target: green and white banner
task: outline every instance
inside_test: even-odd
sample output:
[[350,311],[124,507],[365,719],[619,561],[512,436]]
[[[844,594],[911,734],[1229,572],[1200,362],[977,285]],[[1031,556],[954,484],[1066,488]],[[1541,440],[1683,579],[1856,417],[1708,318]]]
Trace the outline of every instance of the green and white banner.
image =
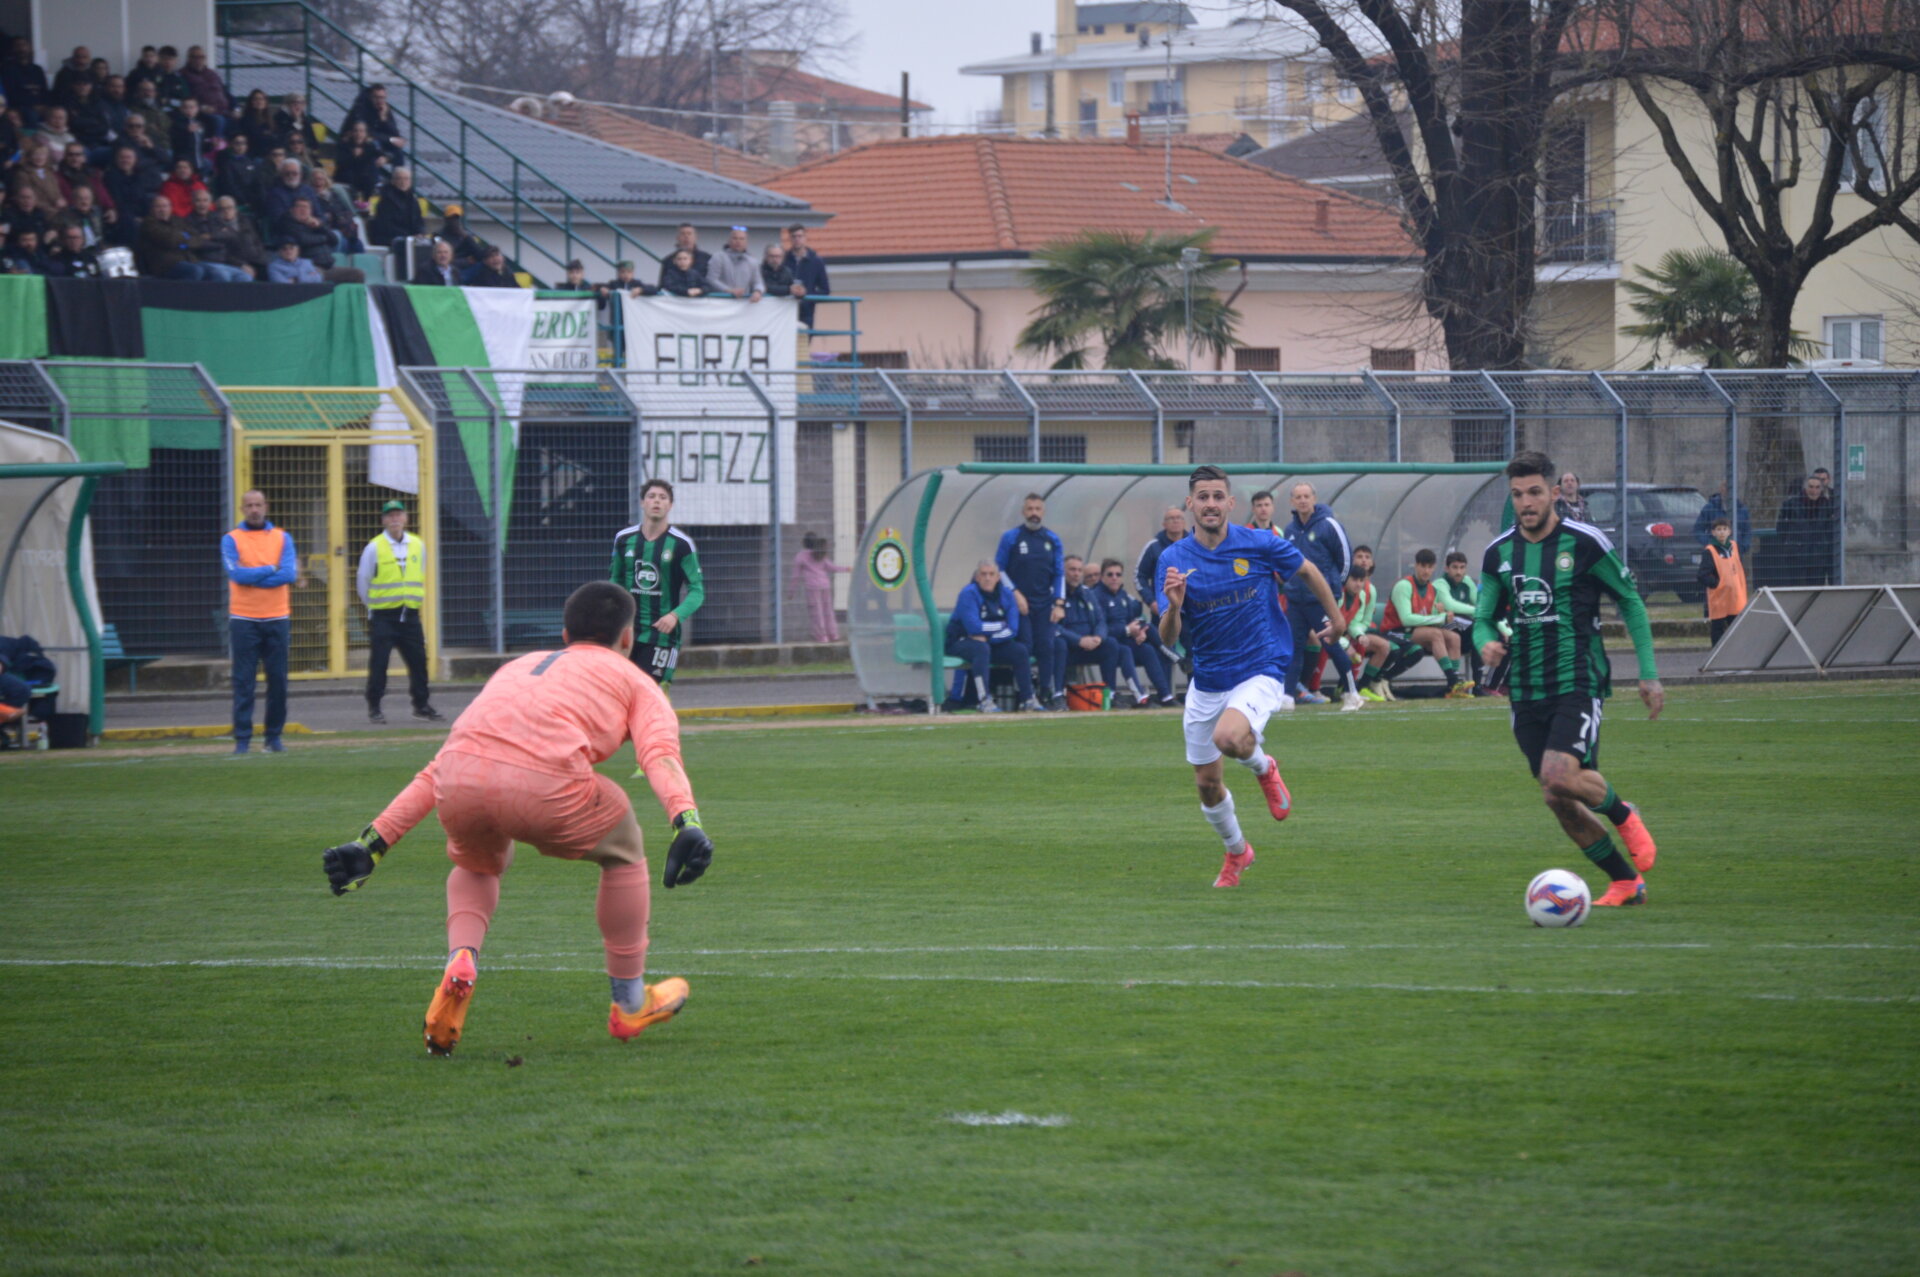
[[[771,518],[770,483],[777,467],[782,517],[791,522],[795,508],[795,451],[797,308],[790,299],[737,300],[622,296],[627,386],[642,408],[641,474],[665,478],[675,486],[675,522],[692,525],[766,525]],[[778,421],[777,432],[770,430],[769,406],[740,374],[775,374],[758,378]]]
[[592,372],[598,365],[597,324],[595,302],[589,299],[535,297],[527,368]]

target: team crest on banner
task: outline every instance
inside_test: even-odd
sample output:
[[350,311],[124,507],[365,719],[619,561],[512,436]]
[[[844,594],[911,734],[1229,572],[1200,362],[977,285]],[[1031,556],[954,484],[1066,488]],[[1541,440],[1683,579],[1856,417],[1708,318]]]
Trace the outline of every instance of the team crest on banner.
[[870,549],[867,562],[870,578],[878,589],[886,591],[898,590],[907,580],[910,569],[909,554],[896,529],[886,528],[879,532]]
[[[627,386],[642,408],[640,475],[667,479],[675,488],[674,522],[683,525],[764,525],[770,520],[769,483],[779,464],[781,510],[791,522],[795,505],[795,420],[801,379],[794,376],[798,335],[797,307],[790,301],[768,297],[757,303],[728,299],[696,299],[662,296],[639,298],[621,295]],[[769,435],[769,408],[742,374],[774,374],[759,379],[778,419],[778,433]]]

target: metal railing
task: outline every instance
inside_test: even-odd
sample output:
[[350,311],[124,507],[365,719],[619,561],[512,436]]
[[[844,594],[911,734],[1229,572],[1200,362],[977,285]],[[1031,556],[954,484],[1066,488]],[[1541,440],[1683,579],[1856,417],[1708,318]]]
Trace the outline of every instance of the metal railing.
[[[419,83],[302,0],[216,0],[221,72],[231,91],[239,91],[233,73],[248,70],[300,71],[309,104],[316,111],[323,100],[345,116],[368,83],[388,84],[392,110],[406,122],[409,165],[454,192],[452,201],[495,222],[512,236],[514,263],[525,270],[531,254],[559,265],[583,255],[603,263],[609,275],[618,259],[642,257],[660,260],[648,247],[517,153],[492,141],[486,126],[473,120],[452,100]],[[285,55],[281,60],[235,61],[234,41],[256,42]],[[445,114],[456,126],[452,137],[427,125],[420,114],[424,103]],[[560,233],[563,249],[557,256],[527,233],[528,224]],[[245,20],[252,15],[284,14],[290,26],[254,26]],[[436,163],[418,143],[432,141],[452,156],[450,163]],[[611,234],[611,249],[605,252],[582,232]],[[344,80],[348,95],[344,100],[329,81]],[[522,192],[531,187],[542,188],[541,203]],[[292,41],[290,48],[272,44],[276,39]]]
[[1617,261],[1615,232],[1616,208],[1613,201],[1576,200],[1542,205],[1537,221],[1538,254],[1542,264],[1603,264]]

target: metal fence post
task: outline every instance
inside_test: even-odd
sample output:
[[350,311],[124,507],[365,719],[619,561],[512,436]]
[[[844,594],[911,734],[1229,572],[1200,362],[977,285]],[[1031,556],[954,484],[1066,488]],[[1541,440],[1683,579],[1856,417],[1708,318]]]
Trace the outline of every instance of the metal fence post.
[[1486,370],[1481,370],[1478,375],[1484,385],[1504,407],[1505,418],[1504,455],[1510,460],[1517,450],[1517,416],[1515,406],[1509,397],[1504,393]]
[[900,478],[903,483],[912,474],[913,446],[913,414],[910,401],[900,392],[884,369],[876,369],[875,373],[880,383],[901,412],[900,455]]
[[781,500],[781,424],[777,406],[756,376],[745,372],[742,379],[766,410],[769,428],[769,508],[771,536],[771,577],[773,601],[773,641],[777,644],[784,643],[784,582],[782,567],[784,559],[783,516],[784,512]]
[[1622,563],[1628,562],[1629,521],[1627,517],[1628,451],[1629,414],[1624,399],[1616,393],[1597,370],[1588,374],[1592,381],[1614,405],[1617,411],[1615,448],[1616,494],[1620,541],[1619,552]]
[[1255,392],[1272,410],[1272,431],[1273,461],[1275,465],[1285,464],[1285,410],[1280,400],[1266,385],[1258,372],[1246,372],[1245,376]]
[[504,561],[506,550],[505,521],[503,517],[504,493],[503,461],[500,435],[503,417],[498,401],[485,387],[471,368],[462,368],[461,373],[481,402],[488,407],[488,460],[491,497],[488,525],[492,549],[490,568],[490,581],[492,600],[492,637],[494,654],[504,654],[505,612]]
[[35,360],[29,364],[38,379],[43,385],[55,410],[50,415],[50,426],[57,425],[57,433],[71,442],[72,436],[70,402],[40,361]]
[[1029,436],[1029,461],[1034,464],[1039,464],[1041,460],[1041,436],[1040,411],[1037,403],[1024,389],[1010,371],[1002,371],[1001,376],[1027,406],[1030,415]]
[[1137,390],[1154,405],[1153,433],[1151,439],[1150,455],[1152,464],[1162,464],[1164,457],[1164,426],[1165,416],[1163,404],[1151,391],[1144,379],[1140,377],[1137,371],[1129,370],[1127,375]]
[[1844,401],[1818,371],[1810,371],[1809,376],[1834,402],[1833,487],[1835,532],[1834,544],[1833,583],[1845,585],[1846,527],[1847,413]]
[[[1740,528],[1739,513],[1742,502],[1739,483],[1740,477],[1739,452],[1740,418],[1736,403],[1729,392],[1719,384],[1711,371],[1702,370],[1698,375],[1703,382],[1710,387],[1726,408],[1726,449],[1728,512],[1736,537]],[[1742,547],[1744,555],[1748,548]]]
[[1362,380],[1388,405],[1391,414],[1389,448],[1391,462],[1399,463],[1402,458],[1402,414],[1399,402],[1385,388],[1371,369],[1361,369]]

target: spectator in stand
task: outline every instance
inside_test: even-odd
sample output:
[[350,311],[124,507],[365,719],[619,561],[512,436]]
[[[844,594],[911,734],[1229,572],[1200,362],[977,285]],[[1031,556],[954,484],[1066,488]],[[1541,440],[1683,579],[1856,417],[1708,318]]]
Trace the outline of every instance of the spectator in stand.
[[36,138],[28,143],[19,162],[14,168],[8,183],[9,189],[16,194],[23,190],[30,190],[34,194],[43,213],[49,216],[64,208],[66,201],[60,185],[58,168],[49,145],[42,139]]
[[209,64],[205,49],[195,44],[188,49],[185,65],[179,74],[186,85],[186,95],[197,99],[209,117],[210,127],[216,136],[224,136],[224,121],[231,108],[231,101],[225,85],[216,69]]
[[[1332,619],[1326,615],[1318,601],[1297,575],[1285,584],[1286,614],[1292,636],[1293,652],[1286,679],[1286,690],[1304,703],[1323,703],[1327,699],[1318,692],[1306,692],[1300,682],[1305,671],[1316,668],[1324,649],[1335,668],[1342,686],[1341,712],[1354,712],[1363,706],[1349,659],[1338,647],[1322,649],[1319,636],[1330,633]],[[1292,516],[1282,535],[1317,569],[1331,591],[1339,591],[1350,568],[1351,548],[1346,532],[1329,507],[1320,501],[1311,482],[1294,483],[1289,495]]]
[[1002,580],[999,568],[990,560],[981,560],[970,583],[960,591],[947,626],[945,653],[967,662],[956,674],[947,709],[960,709],[970,684],[982,713],[1000,712],[989,691],[990,668],[995,664],[1012,668],[1021,708],[1039,709],[1033,694],[1030,649],[1019,639],[1018,612],[1014,588]]
[[158,52],[155,46],[145,45],[142,49],[133,67],[128,70],[125,78],[129,96],[133,93],[138,83],[152,78],[158,74]]
[[1778,556],[1778,566],[1769,577],[1787,585],[1811,586],[1828,584],[1833,577],[1836,542],[1835,503],[1818,474],[1808,474],[1799,490],[1780,504],[1775,531],[1774,554]]
[[207,189],[191,161],[185,158],[180,158],[175,161],[170,174],[161,186],[161,193],[171,200],[174,216],[184,219],[192,213],[194,192],[206,193]]
[[757,263],[753,259],[748,248],[746,227],[734,226],[724,247],[709,263],[708,276],[714,288],[735,297],[757,302],[764,292]]
[[5,96],[0,93],[0,177],[4,177],[7,164],[19,151],[22,134],[17,111],[9,108]]
[[777,297],[791,297],[794,283],[792,272],[786,261],[786,251],[778,244],[770,244],[765,251],[760,267],[762,291]]
[[157,144],[170,135],[171,119],[167,107],[159,99],[157,85],[150,78],[136,85],[130,84],[129,123],[135,115],[145,120],[148,137]]
[[1264,490],[1254,494],[1249,503],[1251,515],[1248,525],[1249,529],[1279,532],[1274,523],[1274,498],[1271,491]]
[[1125,586],[1125,566],[1120,560],[1108,558],[1100,566],[1098,585],[1092,586],[1092,595],[1102,610],[1108,636],[1115,643],[1120,674],[1134,693],[1137,707],[1145,707],[1152,701],[1139,677],[1139,667],[1144,665],[1161,705],[1175,704],[1167,663],[1162,660],[1158,643],[1150,635],[1143,604],[1126,593]]
[[30,229],[38,236],[45,236],[50,228],[51,220],[46,210],[40,204],[36,186],[16,182],[15,188],[0,211],[0,222],[4,222],[11,234]]
[[1716,646],[1733,619],[1743,611],[1747,603],[1746,576],[1738,544],[1733,538],[1731,520],[1724,514],[1713,519],[1709,527],[1710,539],[1700,557],[1697,579],[1705,594],[1705,613],[1710,622],[1710,643]]
[[242,106],[234,111],[228,129],[229,140],[246,135],[255,154],[263,155],[274,146],[283,144],[286,134],[278,125],[278,119],[264,90],[256,88],[250,91]]
[[1059,677],[1062,696],[1070,680],[1069,671],[1075,666],[1094,664],[1099,668],[1104,685],[1113,696],[1118,697],[1118,647],[1107,631],[1104,608],[1097,602],[1085,581],[1084,560],[1079,556],[1068,556],[1062,561],[1065,581],[1062,618],[1054,630],[1052,667]]
[[155,96],[161,107],[169,109],[174,108],[187,97],[190,91],[186,81],[179,71],[179,52],[174,46],[166,45],[158,50],[155,72],[146,79],[155,86]]
[[1590,522],[1588,503],[1583,494],[1580,480],[1577,475],[1570,471],[1560,475],[1554,506],[1557,516],[1563,520],[1571,520],[1579,522]]
[[267,265],[267,281],[271,283],[324,284],[326,280],[314,262],[301,255],[302,244],[295,239],[287,238],[279,241],[276,256]]
[[370,134],[363,120],[355,119],[350,121],[345,132],[336,145],[334,153],[335,173],[341,182],[351,188],[357,198],[366,199],[380,186],[389,170],[390,161],[387,154]]
[[635,263],[631,260],[624,259],[616,262],[616,275],[614,279],[595,287],[598,308],[605,309],[609,304],[609,298],[619,292],[636,297],[652,295],[659,291],[635,278]]
[[93,80],[76,81],[65,104],[68,111],[70,131],[77,142],[83,145],[87,152],[103,151],[113,141],[113,131],[106,104],[99,95]]
[[245,133],[236,133],[228,141],[216,162],[215,188],[219,194],[230,197],[249,210],[258,210],[264,202],[270,170],[263,159],[251,153],[251,141]]
[[417,269],[411,281],[414,285],[434,285],[459,286],[462,282],[459,273],[454,265],[453,246],[444,240],[434,240],[430,261]]
[[154,134],[150,129],[148,117],[137,110],[129,113],[126,132],[120,144],[134,149],[143,165],[150,168],[157,174],[163,174],[171,168],[172,158],[170,150],[161,139],[165,138],[165,133]]
[[182,221],[191,243],[202,245],[197,251],[203,261],[239,266],[244,270],[246,266],[230,255],[231,228],[220,220],[215,208],[212,194],[203,186],[199,186],[192,193],[189,212]]
[[89,152],[90,162],[103,167],[111,163],[112,149],[124,137],[130,112],[130,103],[124,78],[119,76],[111,76],[105,82],[100,93],[101,105],[108,127],[108,141],[100,148]]
[[335,186],[329,174],[323,169],[315,169],[310,179],[316,198],[313,208],[316,217],[339,237],[341,251],[347,253],[363,252],[354,205],[343,190]]
[[402,166],[394,169],[388,180],[371,202],[366,226],[368,240],[373,245],[387,247],[396,252],[402,251],[404,241],[426,236],[426,201],[414,191],[412,169]]
[[1021,523],[1005,532],[999,542],[994,560],[1015,590],[1016,605],[1022,617],[1021,638],[1038,660],[1040,703],[1032,708],[1059,708],[1064,706],[1064,691],[1054,668],[1053,627],[1059,623],[1065,607],[1064,545],[1059,537],[1044,526],[1045,500],[1036,492],[1023,497]]
[[[788,264],[794,277],[793,297],[804,298],[823,296],[831,292],[825,260],[807,244],[808,231],[806,227],[796,224],[789,228]],[[811,330],[813,326],[815,307],[813,301],[802,301],[799,308],[799,321]]]
[[59,244],[50,255],[49,275],[56,278],[82,278],[97,277],[99,273],[97,249],[86,240],[86,233],[81,226],[69,223],[59,231]]
[[576,259],[567,263],[565,277],[557,287],[561,290],[575,292],[589,291],[591,286],[586,282],[584,263]]
[[699,248],[697,230],[692,224],[683,222],[677,227],[674,253],[662,259],[657,287],[660,292],[668,292],[667,275],[674,262],[677,254],[684,251],[691,255],[691,269],[706,277],[710,263],[710,254]]
[[1831,472],[1823,466],[1813,470],[1813,476],[1821,482],[1823,495],[1830,499],[1834,497],[1835,485]]
[[662,265],[659,291],[677,296],[700,297],[711,291],[711,284],[692,251],[684,248],[675,251]]
[[51,95],[52,100],[64,103],[70,100],[74,86],[80,83],[93,84],[92,57],[90,49],[86,46],[76,46],[70,57],[59,65],[52,80]]
[[380,148],[389,162],[396,165],[405,163],[406,140],[400,129],[398,119],[389,102],[385,84],[376,83],[369,86],[358,96],[343,125],[342,134],[348,134],[356,121],[365,125],[368,134]]
[[97,172],[89,163],[87,147],[77,142],[66,148],[55,170],[59,193],[65,203],[71,204],[76,190],[85,187],[93,189],[97,203],[104,203],[106,193]]
[[310,210],[317,202],[317,196],[306,180],[300,162],[285,158],[276,170],[276,182],[266,190],[261,207],[265,224],[273,228],[277,237],[281,220],[287,215],[296,200],[306,200]]
[[850,573],[852,568],[831,562],[827,539],[812,531],[803,535],[803,547],[794,561],[794,581],[806,598],[812,641],[819,643],[838,642],[840,638],[834,609],[832,573]]
[[268,257],[257,227],[231,195],[221,195],[214,204],[218,224],[215,238],[224,246],[227,263],[242,267],[256,280],[264,279],[268,264]]
[[304,196],[293,200],[286,214],[273,224],[273,233],[278,240],[292,240],[301,250],[301,255],[312,260],[323,270],[333,266],[335,253],[341,249],[338,234],[322,222],[314,212],[313,201]]
[[217,249],[217,245],[193,239],[187,234],[183,223],[173,217],[172,204],[166,195],[155,195],[140,225],[136,245],[136,258],[143,274],[171,280],[229,282],[249,282],[250,277],[239,267],[201,260],[199,250]]
[[70,227],[81,231],[85,245],[90,248],[98,246],[107,239],[108,224],[115,216],[113,209],[103,212],[95,195],[96,187],[88,185],[76,186],[67,207],[53,220],[55,225],[63,230]]
[[16,37],[11,43],[6,59],[0,66],[0,92],[4,92],[7,103],[20,112],[22,122],[29,126],[37,122],[39,111],[51,101],[50,87],[44,70],[32,61],[32,44],[26,37]]
[[[1438,662],[1446,678],[1448,698],[1471,697],[1472,685],[1462,681],[1460,674],[1459,635],[1445,627],[1450,612],[1439,601],[1434,579],[1438,558],[1433,550],[1424,548],[1416,553],[1413,573],[1394,584],[1382,621],[1382,627],[1388,640],[1412,644],[1422,648]],[[1384,675],[1390,679],[1396,671],[1388,669]]]
[[0,253],[0,273],[20,275],[48,275],[52,265],[43,249],[41,233],[31,227],[20,227],[15,229],[7,241],[4,253]]
[[468,287],[513,288],[521,287],[507,266],[502,250],[489,244],[484,250],[480,263],[466,273],[463,281]]
[[287,144],[297,137],[303,140],[309,154],[318,154],[321,144],[320,128],[308,112],[305,94],[294,92],[285,95],[283,107],[273,113],[271,126],[277,142]]
[[1151,615],[1157,615],[1158,561],[1162,552],[1169,546],[1187,535],[1184,509],[1180,505],[1168,506],[1163,514],[1163,529],[1144,546],[1136,561],[1135,570],[1135,583],[1141,599]]
[[65,106],[56,104],[47,106],[41,113],[41,120],[35,135],[57,151],[64,150],[66,145],[76,140],[75,135],[69,130],[69,117]]
[[149,165],[143,164],[135,148],[124,143],[115,150],[112,166],[103,175],[102,180],[112,201],[115,217],[108,225],[108,237],[114,244],[128,246],[135,245],[139,221],[139,210],[146,208],[158,190],[161,179],[160,174]]
[[192,162],[196,171],[208,177],[213,173],[214,161],[220,147],[215,124],[218,118],[206,112],[196,98],[188,97],[173,114],[170,135],[171,148],[176,159],[184,158]]
[[442,227],[436,236],[452,245],[454,266],[463,273],[479,263],[486,250],[486,244],[467,229],[464,222],[462,205],[450,204],[445,207]]

